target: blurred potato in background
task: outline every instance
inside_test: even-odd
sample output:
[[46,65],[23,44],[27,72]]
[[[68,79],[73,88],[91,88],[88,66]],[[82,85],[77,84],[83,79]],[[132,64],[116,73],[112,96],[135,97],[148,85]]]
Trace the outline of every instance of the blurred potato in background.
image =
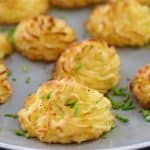
[[42,13],[45,13],[48,9],[50,5],[49,4],[49,0],[0,0],[0,24],[12,24],[20,22],[25,19],[33,17],[38,15]]
[[134,0],[128,0],[124,1],[122,0],[114,3],[100,6],[97,6],[91,14],[86,23],[86,29],[89,33],[92,36],[96,38],[105,40],[109,45],[112,45],[120,47],[133,46],[143,46],[146,44],[150,43],[150,8],[147,6],[141,4]]
[[76,40],[76,36],[74,30],[70,27],[68,26],[64,20],[59,19],[49,16],[40,15],[31,19],[26,20],[19,24],[14,35],[14,39],[17,51],[18,51],[22,54],[28,58],[32,60],[47,61],[56,61],[59,56],[65,49],[69,45]]

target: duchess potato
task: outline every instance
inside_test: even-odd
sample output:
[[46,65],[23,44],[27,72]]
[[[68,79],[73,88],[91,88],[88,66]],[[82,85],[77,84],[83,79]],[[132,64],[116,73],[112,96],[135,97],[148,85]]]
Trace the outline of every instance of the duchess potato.
[[11,87],[8,81],[7,77],[8,71],[4,64],[2,60],[0,60],[0,104],[5,103],[8,99],[12,93]]
[[[136,1],[141,3],[142,4],[146,5],[150,5],[150,0],[136,0]],[[113,2],[117,2],[119,0],[110,0],[111,4]]]
[[73,8],[82,7],[92,4],[100,3],[101,2],[105,2],[105,0],[79,0],[81,1],[77,0],[50,0],[51,3],[55,6],[62,8]]
[[141,105],[142,106],[145,108],[150,108],[150,64],[149,64],[145,66],[140,69],[139,70],[137,74],[136,74],[134,78],[130,84],[130,86],[131,90],[137,99],[137,100]]
[[69,76],[74,77],[76,81],[89,87],[90,88],[98,90],[103,93],[105,93],[109,90],[111,89],[118,84],[120,77],[120,62],[119,57],[114,48],[112,47],[108,47],[106,43],[95,40],[86,40],[82,42],[75,44],[71,46],[62,54],[57,63],[55,67],[53,75],[53,79],[61,79]]
[[40,141],[50,143],[78,143],[99,138],[102,134],[110,130],[112,125],[114,122],[114,118],[111,111],[111,102],[101,94],[97,91],[89,88],[76,82],[72,79],[66,79],[60,80],[52,80],[41,85],[38,89],[36,93],[26,99],[25,106],[18,113],[19,119],[22,129],[26,132],[29,137],[37,137]]
[[120,47],[133,46],[142,46],[146,44],[150,43],[150,10],[148,6],[143,5],[139,3],[134,0],[127,0],[125,1],[117,1],[117,2],[106,5],[96,7],[86,23],[86,30],[94,37],[100,39],[102,39],[108,42],[108,44],[113,45]]
[[14,36],[16,48],[21,54],[32,60],[49,61],[54,61],[58,58],[60,54],[70,43],[74,42],[75,38],[75,33],[63,20],[54,18],[50,16],[48,16],[40,15],[40,16],[32,18],[33,19],[26,20],[18,25]]
[[0,59],[6,58],[4,57],[10,54],[11,54],[12,50],[11,46],[8,41],[7,38],[8,37],[4,34],[0,33]]
[[148,5],[150,6],[150,0],[138,0],[141,4]]
[[49,6],[49,0],[0,0],[0,23],[5,24],[12,24],[20,22],[25,19],[33,17],[38,15],[42,13],[44,13],[48,10]]

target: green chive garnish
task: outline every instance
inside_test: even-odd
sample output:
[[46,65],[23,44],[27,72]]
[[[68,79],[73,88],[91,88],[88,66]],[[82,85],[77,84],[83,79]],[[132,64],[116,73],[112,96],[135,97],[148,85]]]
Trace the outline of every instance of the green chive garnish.
[[150,110],[142,110],[142,114],[144,118],[147,122],[150,122]]
[[117,128],[117,124],[115,123],[113,123],[111,129],[112,130],[116,128]]
[[114,95],[119,96],[126,96],[127,94],[127,88],[123,88],[115,89],[115,88],[112,90]]
[[33,93],[29,93],[28,96],[31,96],[32,94]]
[[51,97],[51,92],[48,92],[44,94],[41,98],[41,99],[45,100],[49,100]]
[[102,134],[100,138],[104,139],[108,138],[107,135],[107,133],[103,133],[103,136]]
[[79,64],[73,69],[77,72],[78,72],[83,68],[83,64]]
[[15,41],[14,43],[14,36],[13,38],[16,28],[14,27],[10,29],[9,28],[7,33],[8,39],[8,41],[12,44],[13,48],[15,44],[14,45]]
[[76,117],[79,115],[79,107],[77,106],[75,106],[73,112],[73,116]]
[[29,77],[27,77],[25,81],[26,84],[30,84],[31,82],[31,78]]
[[15,82],[16,82],[16,78],[12,78],[12,81]]
[[134,109],[135,107],[132,101],[129,101],[125,103],[124,104],[122,108],[122,110],[126,110],[125,111]]
[[126,123],[129,122],[129,119],[122,115],[118,114],[116,114],[115,117],[122,122]]
[[17,129],[16,131],[15,129],[15,134],[18,136],[23,136],[21,137],[29,138],[29,137],[26,133],[22,131]]
[[[127,88],[121,88],[117,89],[114,89],[107,94],[109,95],[107,95],[110,100],[112,104],[112,108],[115,109],[119,110],[120,109],[125,110],[123,111],[131,110],[135,108],[134,104],[131,100],[130,102],[130,97],[128,93],[127,92]],[[117,101],[118,100],[114,100],[114,96],[115,97],[117,96],[121,99]]]
[[19,118],[18,117],[18,115],[17,114],[13,114],[10,113],[6,114],[3,116],[15,119]]
[[72,108],[70,109],[74,108],[77,103],[77,101],[73,99],[67,99],[67,102],[66,100],[65,106]]
[[22,71],[24,72],[28,72],[28,69],[26,65],[24,65],[26,64],[22,65]]
[[8,73],[8,77],[12,76],[12,71],[9,70]]

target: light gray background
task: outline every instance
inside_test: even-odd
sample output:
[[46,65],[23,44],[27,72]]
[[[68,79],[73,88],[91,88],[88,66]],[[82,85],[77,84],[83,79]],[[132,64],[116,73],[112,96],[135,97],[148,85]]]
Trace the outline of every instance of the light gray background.
[[[24,100],[29,93],[34,92],[41,83],[49,79],[53,66],[54,65],[35,62],[34,63],[30,61],[15,52],[14,54],[5,61],[7,65],[13,74],[9,79],[13,87],[13,94],[9,101],[5,104],[0,106],[0,128],[3,128],[0,132],[0,147],[4,147],[21,150],[26,149],[32,148],[45,150],[49,149],[50,150],[93,150],[113,148],[115,149],[121,147],[120,150],[127,149],[132,149],[136,147],[143,147],[149,145],[150,147],[150,123],[146,123],[142,117],[139,113],[140,108],[136,103],[136,109],[128,112],[118,111],[117,112],[129,117],[130,122],[126,124],[118,122],[117,121],[118,127],[108,134],[108,138],[85,143],[80,145],[61,145],[41,144],[38,140],[34,139],[24,139],[26,138],[16,136],[14,132],[15,129],[19,129],[18,121],[13,119],[4,117],[4,113],[16,113],[23,105]],[[128,86],[127,78],[131,78],[136,72],[138,68],[146,64],[150,63],[150,50],[148,46],[147,48],[135,49],[137,48],[127,49],[117,49],[121,59],[121,73],[122,77],[120,86]],[[88,9],[66,11],[60,10],[51,10],[52,15],[56,16],[60,18],[64,18],[76,31],[79,40],[85,39],[87,36],[84,30],[83,25],[91,9],[92,8],[86,8]],[[24,64],[28,66],[29,73],[24,73],[21,69]],[[31,77],[31,83],[26,85],[25,81],[27,77]],[[12,78],[16,78],[17,80],[16,82],[12,82]]]

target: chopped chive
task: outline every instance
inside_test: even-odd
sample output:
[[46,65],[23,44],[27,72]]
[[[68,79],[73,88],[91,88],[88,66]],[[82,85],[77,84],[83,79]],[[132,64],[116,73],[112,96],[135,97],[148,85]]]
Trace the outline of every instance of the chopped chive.
[[9,70],[8,73],[8,77],[12,76],[12,71]]
[[77,106],[74,107],[73,116],[76,117],[79,115],[79,107]]
[[127,94],[127,88],[123,88],[115,89],[115,88],[112,90],[114,95],[117,96],[126,96]]
[[126,96],[125,95],[123,100],[125,103],[129,101],[130,97],[128,93]]
[[117,124],[115,123],[113,123],[111,127],[111,130],[115,129],[116,127],[117,129]]
[[146,116],[145,119],[147,122],[150,122],[150,115],[148,116]]
[[126,123],[129,122],[129,119],[122,115],[118,114],[116,114],[115,117],[122,122]]
[[45,100],[49,100],[51,97],[51,92],[48,92],[44,94],[41,98],[41,99]]
[[31,82],[31,78],[29,77],[27,77],[25,81],[26,84],[30,84]]
[[147,116],[150,115],[150,111],[148,110],[142,110],[144,118],[145,117]]
[[73,109],[73,116],[76,117],[79,115],[79,107],[77,105],[77,101],[73,99],[68,99],[65,104],[65,106],[69,107],[69,108]]
[[123,102],[118,102],[112,101],[112,108],[117,110],[122,108],[124,104]]
[[17,114],[13,114],[10,113],[6,114],[3,116],[15,119],[19,118],[18,117],[18,115]]
[[14,37],[13,36],[15,32],[16,28],[14,27],[10,29],[9,29],[7,33],[8,39],[8,41],[12,44],[13,48],[15,44],[14,45],[15,41],[14,43]]
[[15,82],[16,82],[16,78],[12,78],[12,81]]
[[83,68],[83,64],[79,64],[73,69],[77,72],[78,72]]
[[144,118],[147,122],[150,122],[150,110],[142,110],[142,114]]
[[33,93],[29,93],[28,96],[31,96],[32,94]]
[[77,101],[73,99],[67,99],[66,104],[65,102],[65,106],[67,106],[71,108],[71,109],[74,108],[77,103]]
[[97,108],[96,107],[92,107],[91,110],[91,112],[94,112]]
[[[134,104],[131,100],[130,102],[130,97],[128,93],[127,92],[127,88],[120,88],[118,89],[114,89],[108,93],[107,97],[109,98],[112,104],[112,108],[115,109],[119,110],[120,109],[124,110],[125,111],[131,110],[135,108]],[[114,100],[114,96],[115,98],[116,96],[123,97],[118,101]]]
[[15,130],[15,134],[18,136],[23,136],[21,137],[29,138],[29,136],[24,132],[20,130]]
[[110,91],[107,96],[111,101],[114,101],[112,94],[112,92]]
[[107,136],[107,133],[104,133],[99,137],[103,139],[109,138]]
[[132,101],[128,101],[130,102],[125,103],[123,107],[122,106],[122,110],[131,110],[135,108],[135,107]]
[[27,65],[23,64],[25,65],[22,65],[22,71],[24,72],[28,72],[28,70]]

